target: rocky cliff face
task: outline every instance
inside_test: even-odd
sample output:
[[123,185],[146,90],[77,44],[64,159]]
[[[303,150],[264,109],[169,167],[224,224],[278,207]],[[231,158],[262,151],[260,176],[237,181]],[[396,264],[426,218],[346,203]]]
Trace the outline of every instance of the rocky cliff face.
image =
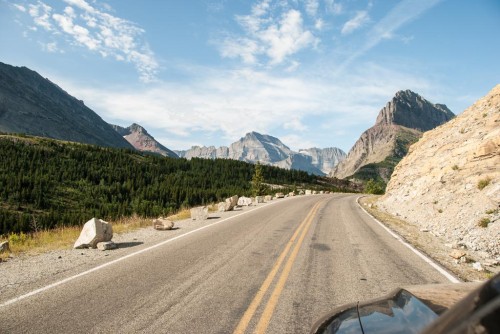
[[298,153],[311,157],[311,164],[315,167],[319,169],[326,175],[332,171],[338,164],[346,158],[346,153],[340,149],[335,147],[321,149],[319,148],[300,149]]
[[115,125],[111,125],[115,131],[121,135],[125,139],[136,149],[143,152],[150,152],[159,154],[165,156],[174,158],[178,158],[177,154],[167,148],[154,139],[143,127],[135,123],[130,126],[126,128]]
[[475,256],[483,259],[488,258],[500,261],[500,217],[499,213],[500,199],[500,84],[487,95],[454,119],[435,129],[425,133],[421,139],[411,147],[409,154],[398,164],[387,187],[387,193],[379,202],[379,206],[393,214],[401,216],[409,222],[427,229],[454,247],[464,247]]
[[124,148],[132,148],[132,146],[115,131],[93,111],[85,106],[83,102],[71,96],[58,86],[26,67],[16,67],[0,63],[0,131],[11,133],[21,133],[70,141],[104,146]]
[[414,92],[407,90],[397,92],[394,98],[380,111],[375,125],[363,133],[343,161],[331,172],[329,176],[340,178],[352,177],[362,179],[381,179],[387,182],[395,165],[407,153],[408,147],[420,138],[422,131],[426,131],[446,122],[455,116],[444,104],[433,104]]
[[267,135],[263,135],[256,132],[252,132],[247,134],[237,142],[233,143],[228,147],[224,146],[217,148],[213,146],[207,147],[203,147],[195,146],[186,151],[175,151],[178,155],[189,159],[195,157],[215,159],[216,158],[240,160],[252,163],[259,162],[263,164],[277,166],[282,168],[303,170],[318,175],[325,175],[331,170],[330,165],[336,165],[346,154],[338,148],[301,150],[301,152],[294,152],[277,138]]

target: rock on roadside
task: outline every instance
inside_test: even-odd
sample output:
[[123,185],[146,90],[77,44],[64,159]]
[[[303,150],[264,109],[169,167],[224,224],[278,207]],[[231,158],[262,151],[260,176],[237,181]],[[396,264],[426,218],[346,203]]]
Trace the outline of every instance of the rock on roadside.
[[112,227],[110,223],[104,221],[97,218],[91,218],[84,226],[79,237],[75,243],[73,248],[77,249],[86,248],[97,248],[97,243],[102,242],[111,241],[113,234]]

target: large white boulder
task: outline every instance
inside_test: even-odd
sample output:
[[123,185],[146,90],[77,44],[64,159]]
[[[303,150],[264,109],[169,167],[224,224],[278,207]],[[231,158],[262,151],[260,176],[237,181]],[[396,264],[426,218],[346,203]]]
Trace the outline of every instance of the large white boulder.
[[252,199],[247,197],[245,197],[243,196],[238,199],[237,205],[240,206],[248,206],[252,205]]
[[218,203],[218,212],[222,212],[226,211],[226,202],[222,202]]
[[208,207],[204,206],[199,206],[201,207],[195,207],[191,209],[190,208],[191,218],[193,220],[206,220],[208,217]]
[[109,223],[102,220],[95,218],[93,218],[84,225],[79,237],[75,243],[74,246],[75,249],[80,248],[97,248],[97,244],[100,242],[104,242],[111,241],[113,236],[112,225]]
[[160,217],[158,218],[153,220],[153,228],[157,230],[169,230],[173,229],[174,225],[174,222],[170,220]]

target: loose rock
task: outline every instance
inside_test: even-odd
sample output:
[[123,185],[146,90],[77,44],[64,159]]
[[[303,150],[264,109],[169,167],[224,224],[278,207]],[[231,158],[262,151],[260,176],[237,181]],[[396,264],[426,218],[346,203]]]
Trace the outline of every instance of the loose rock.
[[4,253],[5,252],[10,251],[9,242],[7,241],[5,241],[0,243],[0,253]]
[[201,207],[196,207],[191,209],[190,211],[192,220],[206,220],[208,217],[208,207],[204,206],[199,206]]
[[112,225],[109,223],[102,220],[95,218],[91,218],[84,226],[79,237],[75,243],[74,246],[75,249],[84,248],[97,248],[97,243],[102,242],[111,241],[113,236]]
[[154,220],[153,221],[153,228],[156,230],[169,230],[173,229],[174,225],[174,222],[171,221],[162,217],[159,218]]
[[480,262],[474,262],[476,263],[472,263],[474,264],[472,265],[475,270],[480,271],[484,271],[484,269],[481,264]]
[[247,197],[240,197],[238,200],[237,205],[240,206],[250,206],[252,203],[252,199]]
[[117,246],[114,242],[110,241],[106,242],[101,242],[97,244],[97,249],[101,250],[102,251],[110,250],[118,248],[117,247]]
[[458,249],[455,249],[451,251],[449,255],[450,256],[453,258],[457,259],[461,259],[460,258],[465,256],[466,254],[466,253]]

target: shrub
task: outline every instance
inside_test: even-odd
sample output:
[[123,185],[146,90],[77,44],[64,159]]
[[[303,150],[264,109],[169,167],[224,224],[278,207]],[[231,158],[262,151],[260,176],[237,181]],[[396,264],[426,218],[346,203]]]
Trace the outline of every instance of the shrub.
[[456,170],[455,171],[459,169],[460,168],[456,165],[453,165],[452,168],[452,170]]
[[366,183],[365,188],[365,193],[373,194],[377,194],[377,195],[386,193],[385,192],[385,187],[384,183],[375,181],[372,179],[371,179]]
[[14,233],[10,234],[8,238],[9,240],[9,244],[13,245],[20,244],[24,244],[28,239],[28,235],[22,232],[18,234],[16,233]]
[[480,180],[477,185],[477,187],[480,191],[481,190],[483,189],[490,184],[491,180],[490,178],[487,178]]
[[482,218],[478,223],[478,226],[485,228],[488,227],[489,222],[490,224],[490,219],[485,217],[486,218]]

